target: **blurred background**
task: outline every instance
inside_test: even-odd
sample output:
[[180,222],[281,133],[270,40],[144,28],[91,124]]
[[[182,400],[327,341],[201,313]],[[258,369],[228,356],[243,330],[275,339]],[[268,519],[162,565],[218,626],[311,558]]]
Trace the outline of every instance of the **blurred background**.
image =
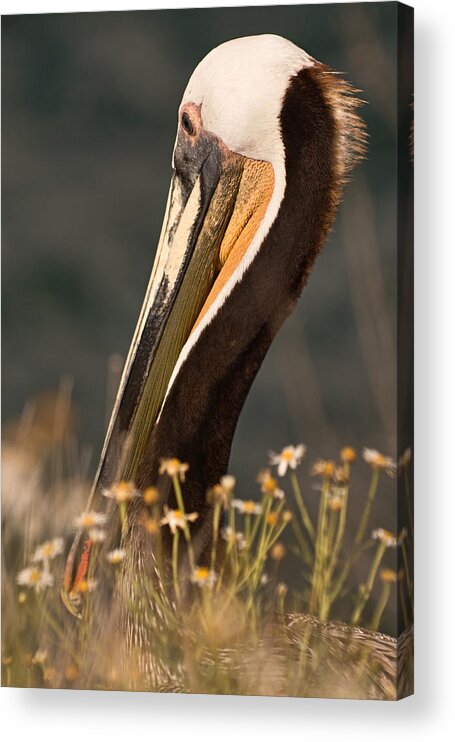
[[[283,35],[346,76],[361,92],[369,136],[368,157],[356,170],[344,196],[334,228],[298,306],[277,337],[254,384],[239,423],[230,463],[243,496],[252,495],[256,473],[266,462],[267,451],[302,441],[308,446],[308,459],[335,456],[342,445],[369,446],[396,457],[396,281],[397,277],[396,148],[396,3],[264,7],[3,17],[2,21],[3,367],[3,418],[6,434],[28,400],[58,387],[62,376],[74,378],[72,422],[78,437],[94,452],[86,464],[89,477],[95,470],[106,425],[106,409],[112,402],[120,357],[126,354],[142,302],[157,243],[167,195],[179,101],[195,64],[213,47],[233,37],[270,32]],[[396,483],[383,476],[374,524],[396,530]],[[356,468],[353,504],[364,499],[370,472],[362,463]]]

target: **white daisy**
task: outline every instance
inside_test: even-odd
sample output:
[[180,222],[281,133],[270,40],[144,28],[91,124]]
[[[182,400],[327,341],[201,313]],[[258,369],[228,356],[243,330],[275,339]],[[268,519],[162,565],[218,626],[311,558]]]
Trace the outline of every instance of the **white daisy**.
[[113,484],[110,488],[106,488],[102,490],[102,495],[110,499],[116,500],[117,503],[121,503],[128,502],[137,497],[139,497],[139,493],[135,487],[134,483],[125,481],[121,481]]
[[395,548],[399,545],[399,541],[395,535],[389,531],[383,528],[379,528],[372,531],[371,535],[374,540],[378,540],[382,542],[386,547],[391,548],[391,547]]
[[179,478],[181,482],[185,482],[185,475],[189,468],[189,464],[181,462],[178,458],[164,458],[166,459],[161,459],[159,471],[159,474],[167,474],[170,478],[175,476]]
[[225,527],[221,532],[222,537],[228,544],[232,546],[237,545],[238,550],[243,550],[246,546],[246,542],[243,533],[234,531],[231,527]]
[[93,544],[99,544],[104,542],[106,538],[106,532],[102,529],[94,527],[88,530],[88,535]]
[[111,564],[117,565],[121,563],[125,558],[126,554],[126,550],[122,548],[117,548],[107,553],[106,558]]
[[51,540],[44,542],[37,547],[36,548],[31,560],[33,562],[47,562],[62,554],[64,547],[64,542],[63,538],[58,537]]
[[32,664],[37,665],[45,665],[45,664],[47,660],[47,651],[44,649],[38,649],[35,653],[32,659]]
[[260,486],[262,494],[264,494],[280,500],[284,498],[284,494],[283,490],[278,487],[277,480],[271,475],[271,470],[267,468],[260,471],[257,477],[257,481]]
[[46,568],[42,569],[34,566],[30,566],[25,568],[19,572],[16,579],[17,584],[25,586],[30,588],[34,588],[36,592],[41,592],[47,587],[51,587],[54,582],[54,577]]
[[194,569],[191,576],[191,581],[201,587],[213,588],[214,584],[216,583],[217,577],[216,573],[212,570],[207,567],[203,566],[199,566]]
[[236,483],[236,478],[231,475],[227,474],[223,476],[222,476],[220,480],[220,483],[223,488],[229,492],[231,492],[234,490]]
[[394,476],[396,473],[397,466],[395,461],[391,457],[383,455],[374,449],[364,448],[362,454],[365,461],[368,464],[374,469],[379,470],[385,470],[389,476]]
[[277,472],[280,477],[284,476],[286,474],[288,467],[293,470],[295,470],[301,462],[306,452],[306,446],[302,444],[295,446],[288,446],[282,449],[281,453],[277,454],[273,452],[269,452],[269,458],[270,464],[277,467]]
[[74,520],[74,524],[77,528],[82,529],[90,529],[96,527],[103,526],[107,521],[107,515],[93,511],[85,511],[79,516]]
[[189,514],[185,514],[180,509],[173,510],[165,507],[165,516],[160,520],[161,525],[168,525],[172,533],[175,534],[178,528],[184,529],[186,522],[194,522],[198,517],[198,513],[194,512]]
[[240,512],[240,513],[250,515],[258,515],[262,512],[262,508],[260,504],[251,500],[245,501],[244,500],[234,499],[232,502],[232,506]]
[[85,579],[78,582],[73,589],[72,593],[80,594],[83,593],[92,592],[96,587],[99,581],[92,579]]

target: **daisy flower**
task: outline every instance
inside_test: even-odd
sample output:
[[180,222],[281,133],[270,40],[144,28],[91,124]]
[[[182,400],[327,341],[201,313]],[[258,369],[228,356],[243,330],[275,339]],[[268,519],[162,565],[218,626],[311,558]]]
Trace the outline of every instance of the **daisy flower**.
[[102,490],[102,495],[119,503],[123,503],[128,502],[139,496],[139,493],[135,487],[134,483],[125,481],[121,481],[113,484],[110,488],[106,488]]
[[88,535],[93,544],[99,544],[104,542],[106,538],[106,533],[104,530],[95,527],[88,530]]
[[341,510],[343,506],[345,498],[345,493],[342,494],[338,492],[334,492],[328,495],[327,505],[330,510],[334,512],[337,512]]
[[260,471],[257,477],[257,481],[260,486],[262,494],[264,494],[280,500],[284,498],[284,492],[278,486],[277,480],[272,476],[270,469],[267,468]]
[[349,484],[349,477],[343,467],[336,467],[333,474],[333,477],[336,482],[341,485],[345,485]]
[[362,454],[364,461],[376,470],[385,470],[389,476],[394,476],[397,468],[396,463],[391,457],[383,455],[374,449],[364,448]]
[[66,666],[64,671],[65,679],[71,682],[72,681],[76,680],[79,676],[79,670],[76,664],[72,663]]
[[154,517],[146,517],[142,519],[142,524],[145,530],[150,534],[154,536],[158,534],[160,527],[160,523],[158,519]]
[[16,577],[17,584],[25,586],[29,588],[34,588],[36,592],[41,592],[47,587],[51,587],[54,582],[54,576],[46,569],[41,569],[34,566],[30,566],[20,571]]
[[85,511],[79,516],[74,520],[74,524],[77,528],[82,529],[86,529],[88,530],[94,527],[98,527],[104,525],[107,521],[107,515],[93,511]]
[[224,475],[220,480],[220,482],[216,484],[207,491],[207,502],[212,503],[221,502],[222,506],[227,510],[235,487],[236,481],[235,477],[228,475]]
[[37,665],[44,665],[47,661],[47,651],[43,649],[38,649],[35,653],[32,659],[32,664]]
[[277,542],[272,548],[270,554],[271,558],[275,561],[280,561],[285,558],[286,553],[286,549],[283,543],[279,542]]
[[152,505],[156,504],[159,500],[159,492],[156,487],[150,486],[144,490],[143,495],[143,499],[146,505]]
[[398,579],[398,574],[394,570],[388,569],[382,569],[379,575],[382,582],[387,583],[396,583]]
[[233,499],[232,502],[232,506],[240,512],[240,513],[250,515],[259,515],[262,511],[261,505],[251,500],[245,501],[238,499]]
[[282,449],[281,453],[277,454],[273,452],[269,452],[269,458],[270,464],[277,467],[277,472],[280,477],[284,476],[286,474],[288,467],[293,470],[295,470],[302,460],[306,452],[306,445],[300,444],[296,446],[291,445]]
[[126,555],[126,549],[118,548],[111,551],[106,554],[106,558],[111,564],[116,565],[120,564],[124,559]]
[[97,587],[98,581],[93,579],[87,579],[85,580],[80,580],[76,585],[73,592],[81,594],[91,592]]
[[31,560],[33,562],[47,562],[52,560],[63,552],[64,546],[64,539],[59,537],[48,541],[44,542],[37,547],[36,548]]
[[170,477],[178,477],[181,482],[185,482],[185,475],[189,468],[189,464],[181,462],[178,458],[163,458],[160,463],[159,474],[166,474]]
[[348,446],[341,449],[340,453],[340,457],[343,463],[355,463],[357,456],[357,454],[354,448],[350,446]]
[[220,482],[221,486],[226,490],[230,492],[232,492],[234,489],[236,485],[236,479],[233,475],[226,474],[221,477]]
[[269,513],[268,513],[266,517],[266,521],[269,526],[274,527],[278,522],[278,516],[277,512],[273,511]]
[[216,582],[217,576],[215,572],[207,567],[203,566],[199,566],[194,569],[191,576],[191,581],[201,587],[206,587],[210,589],[213,587]]
[[334,461],[330,460],[319,459],[313,464],[310,472],[312,476],[321,476],[324,478],[329,478],[333,476],[335,472],[336,468]]
[[231,546],[236,545],[239,550],[243,550],[246,546],[246,542],[243,533],[234,531],[231,527],[227,527],[222,530],[221,535],[224,540]]
[[372,531],[371,537],[372,535],[373,540],[377,540],[382,542],[387,548],[396,548],[399,544],[399,540],[394,534],[387,530],[382,528],[380,528]]
[[198,517],[198,513],[194,512],[189,514],[184,513],[178,509],[174,510],[170,509],[165,506],[165,516],[160,520],[161,525],[168,525],[173,535],[175,534],[178,528],[184,530],[186,522],[194,522]]

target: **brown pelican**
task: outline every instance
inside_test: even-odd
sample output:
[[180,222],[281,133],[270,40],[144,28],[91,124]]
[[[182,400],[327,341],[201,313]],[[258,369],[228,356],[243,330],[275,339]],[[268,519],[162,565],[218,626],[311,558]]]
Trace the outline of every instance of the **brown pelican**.
[[[133,481],[138,489],[157,484],[164,502],[174,504],[169,478],[159,477],[160,459],[174,456],[189,464],[184,491],[186,510],[200,513],[193,532],[201,554],[210,540],[206,493],[227,471],[232,441],[240,411],[273,338],[295,306],[334,219],[346,176],[363,151],[364,127],[357,113],[359,103],[350,85],[330,69],[287,40],[272,34],[231,40],[211,51],[193,71],[178,111],[178,127],[172,162],[173,172],[164,221],[148,288],[125,366],[91,496],[90,508],[105,511],[109,504],[99,491],[119,480]],[[76,539],[68,562],[65,581],[66,591],[85,572],[91,543],[82,544]],[[132,549],[142,564],[146,557],[137,522],[141,506],[132,507],[129,514]]]

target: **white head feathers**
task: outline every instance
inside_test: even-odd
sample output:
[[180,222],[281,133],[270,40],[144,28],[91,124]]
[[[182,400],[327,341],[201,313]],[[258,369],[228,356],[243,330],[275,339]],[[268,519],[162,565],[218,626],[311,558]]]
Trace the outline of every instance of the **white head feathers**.
[[250,158],[268,161],[276,165],[284,157],[279,124],[279,117],[284,96],[291,77],[304,67],[313,66],[314,60],[301,49],[282,37],[267,34],[236,39],[224,43],[214,49],[199,63],[191,77],[184,93],[181,106],[190,102],[201,106],[201,115],[204,129],[220,137],[229,149]]

